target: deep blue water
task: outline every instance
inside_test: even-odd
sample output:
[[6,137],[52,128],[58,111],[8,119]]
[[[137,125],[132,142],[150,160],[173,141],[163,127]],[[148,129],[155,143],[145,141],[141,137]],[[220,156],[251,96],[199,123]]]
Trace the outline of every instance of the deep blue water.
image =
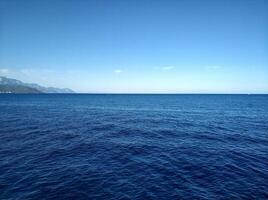
[[181,199],[268,199],[268,95],[77,95],[28,95],[0,94],[0,199]]

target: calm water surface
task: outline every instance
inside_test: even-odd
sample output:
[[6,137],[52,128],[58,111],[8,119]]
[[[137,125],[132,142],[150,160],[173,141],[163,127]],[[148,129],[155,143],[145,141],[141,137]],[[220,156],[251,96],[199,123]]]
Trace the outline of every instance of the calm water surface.
[[158,199],[268,199],[268,95],[77,95],[28,95],[0,94],[0,199]]

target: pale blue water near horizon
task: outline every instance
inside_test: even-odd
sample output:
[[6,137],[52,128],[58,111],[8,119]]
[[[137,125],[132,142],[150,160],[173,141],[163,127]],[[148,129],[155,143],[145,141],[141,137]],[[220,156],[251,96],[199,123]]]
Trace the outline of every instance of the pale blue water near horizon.
[[268,95],[124,95],[50,94],[34,95],[0,94],[0,199],[181,199],[268,199]]

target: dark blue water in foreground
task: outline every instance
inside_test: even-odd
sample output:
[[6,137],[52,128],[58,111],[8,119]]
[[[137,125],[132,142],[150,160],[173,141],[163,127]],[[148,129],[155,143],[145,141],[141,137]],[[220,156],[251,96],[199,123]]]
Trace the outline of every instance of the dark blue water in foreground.
[[0,199],[180,199],[268,199],[268,95],[22,95],[0,94]]

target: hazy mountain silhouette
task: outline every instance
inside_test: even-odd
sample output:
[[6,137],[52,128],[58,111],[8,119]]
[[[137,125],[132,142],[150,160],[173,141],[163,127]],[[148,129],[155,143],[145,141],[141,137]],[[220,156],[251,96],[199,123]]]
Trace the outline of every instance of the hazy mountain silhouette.
[[74,91],[70,89],[66,88],[60,88],[48,87],[44,87],[34,83],[25,83],[19,80],[14,79],[1,76],[0,77],[0,93],[74,93]]

